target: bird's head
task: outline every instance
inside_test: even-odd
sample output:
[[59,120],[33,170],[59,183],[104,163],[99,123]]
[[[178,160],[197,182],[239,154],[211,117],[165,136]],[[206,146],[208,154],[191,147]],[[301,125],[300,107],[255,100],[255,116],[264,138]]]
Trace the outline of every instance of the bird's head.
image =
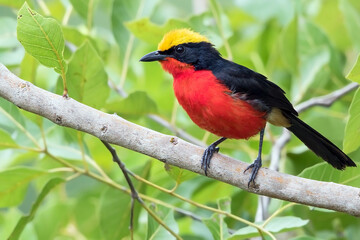
[[158,50],[145,55],[139,60],[144,62],[159,61],[164,69],[174,75],[180,73],[186,69],[200,70],[205,69],[209,69],[210,67],[216,60],[221,58],[220,54],[213,46],[206,37],[196,32],[186,29],[176,29],[165,34],[158,46]]

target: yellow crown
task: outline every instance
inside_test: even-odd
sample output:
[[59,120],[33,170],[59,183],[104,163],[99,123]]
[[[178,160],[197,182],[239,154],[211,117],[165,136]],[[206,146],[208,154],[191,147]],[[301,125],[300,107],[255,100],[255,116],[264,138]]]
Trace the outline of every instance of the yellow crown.
[[209,40],[205,37],[196,32],[192,31],[189,29],[176,29],[166,33],[161,41],[158,46],[158,50],[163,51],[167,50],[174,46],[181,44],[188,43],[209,42]]

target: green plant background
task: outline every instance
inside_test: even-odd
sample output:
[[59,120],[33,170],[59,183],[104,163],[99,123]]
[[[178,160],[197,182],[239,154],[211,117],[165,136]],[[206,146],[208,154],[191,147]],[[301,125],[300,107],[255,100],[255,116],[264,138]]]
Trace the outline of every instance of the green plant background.
[[[360,67],[356,63],[360,47],[360,2],[356,0],[278,0],[274,1],[258,0],[201,1],[151,0],[48,0],[28,1],[29,6],[38,13],[30,14],[21,0],[0,0],[0,61],[20,77],[46,90],[62,94],[62,81],[66,79],[70,97],[106,112],[113,113],[138,124],[166,134],[175,134],[151,118],[154,113],[207,145],[218,137],[206,133],[195,125],[177,104],[172,89],[172,77],[164,72],[158,63],[140,63],[139,59],[145,54],[155,50],[164,33],[172,29],[182,27],[191,28],[207,36],[224,56],[264,74],[287,92],[287,96],[295,105],[314,97],[324,95],[342,87],[351,81],[360,82]],[[24,111],[0,98],[0,239],[48,239],[129,239],[130,196],[120,189],[127,186],[123,176],[100,141],[94,137],[58,126],[47,120]],[[260,235],[254,228],[244,223],[241,219],[254,222],[258,203],[258,196],[229,185],[173,167],[165,166],[161,162],[123,148],[117,148],[118,154],[129,170],[156,186],[150,186],[145,180],[134,180],[137,190],[144,195],[146,204],[175,232],[184,239],[242,239]],[[282,239],[356,239],[360,234],[359,219],[345,214],[308,207],[273,199],[268,209],[270,218],[264,228]],[[360,90],[343,97],[329,108],[315,107],[301,114],[301,118],[326,136],[359,163]],[[360,169],[354,168],[341,172],[332,168],[314,155],[295,137],[287,145],[279,167],[281,172],[319,180],[330,181],[360,187]],[[136,204],[134,239],[172,239],[171,235],[140,207]],[[251,162],[257,155],[258,140],[257,136],[247,141],[226,141],[221,146],[221,152],[243,161]],[[266,133],[264,147],[264,166],[268,166],[272,143],[281,133],[281,129],[270,126]],[[110,185],[105,175],[117,183],[118,188]],[[45,35],[49,37],[47,41],[40,41]],[[218,212],[229,213],[226,217]],[[73,166],[80,170],[74,173]],[[206,211],[205,206],[213,207]],[[91,174],[84,173],[87,168]]]

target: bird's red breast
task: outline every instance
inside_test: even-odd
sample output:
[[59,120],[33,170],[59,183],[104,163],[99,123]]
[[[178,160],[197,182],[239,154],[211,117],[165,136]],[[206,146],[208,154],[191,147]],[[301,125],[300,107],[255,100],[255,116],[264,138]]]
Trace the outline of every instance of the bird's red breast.
[[212,133],[222,137],[238,139],[246,139],[257,134],[260,130],[264,128],[266,123],[265,116],[266,112],[261,112],[256,110],[247,102],[235,97],[231,91],[214,76],[210,70],[195,70],[193,66],[178,61],[172,58],[167,58],[167,60],[161,62],[162,67],[173,75],[174,80],[173,84],[175,95],[179,103],[185,110],[191,119],[200,127]]

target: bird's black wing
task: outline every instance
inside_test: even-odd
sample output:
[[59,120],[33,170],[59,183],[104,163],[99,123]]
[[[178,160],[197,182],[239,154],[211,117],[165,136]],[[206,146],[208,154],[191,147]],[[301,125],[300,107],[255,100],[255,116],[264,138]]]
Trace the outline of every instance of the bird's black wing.
[[264,76],[250,69],[227,60],[221,59],[220,61],[212,65],[211,71],[218,79],[242,99],[247,101],[260,110],[270,112],[274,108],[278,108],[283,111],[296,115],[299,115],[292,105],[286,97],[284,91],[274,83],[270,81]]

